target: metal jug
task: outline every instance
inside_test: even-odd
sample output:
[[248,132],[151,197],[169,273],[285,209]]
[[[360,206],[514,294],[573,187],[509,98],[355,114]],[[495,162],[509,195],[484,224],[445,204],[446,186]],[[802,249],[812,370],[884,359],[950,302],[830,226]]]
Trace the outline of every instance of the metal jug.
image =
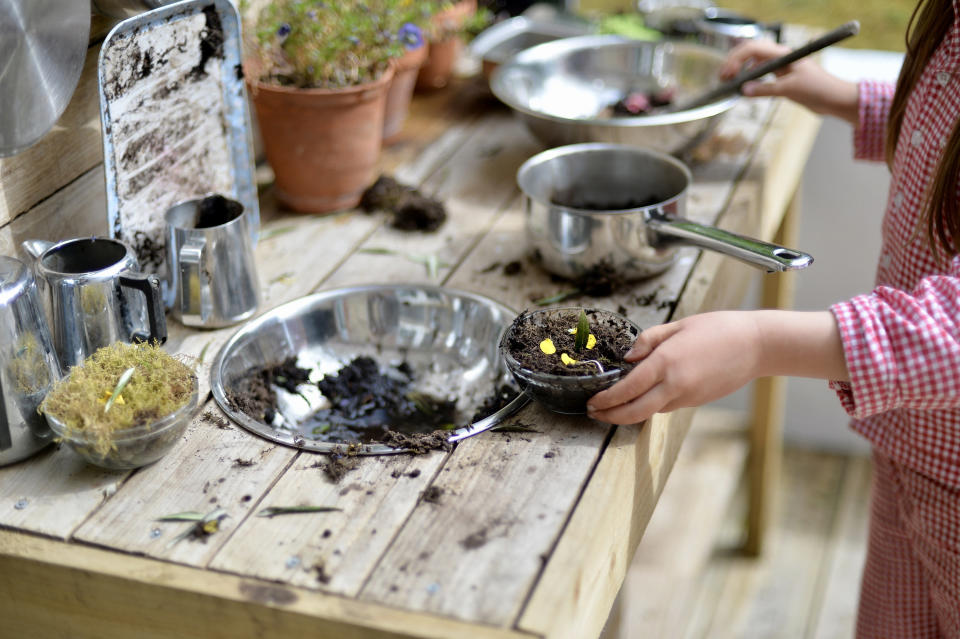
[[0,255],[0,466],[20,460],[38,451],[52,442],[53,436],[43,417],[36,410],[50,387],[60,377],[60,371],[40,302],[36,284],[30,270],[20,260]]
[[98,349],[119,341],[126,342],[153,340],[163,343],[166,339],[166,325],[159,277],[140,273],[138,263],[131,249],[119,240],[95,237],[67,240],[56,244],[37,240],[24,241],[22,246],[34,259],[39,286],[46,299],[55,348],[64,369],[77,365]]

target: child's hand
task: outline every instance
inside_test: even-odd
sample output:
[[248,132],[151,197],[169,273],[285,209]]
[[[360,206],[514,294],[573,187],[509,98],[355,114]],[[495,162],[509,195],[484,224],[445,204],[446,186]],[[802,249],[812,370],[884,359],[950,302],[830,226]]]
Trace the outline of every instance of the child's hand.
[[[804,58],[776,72],[776,80],[767,82],[762,81],[750,82],[742,86],[742,93],[747,96],[776,96],[788,98],[818,113],[839,117],[853,124],[857,123],[859,98],[857,85],[831,75],[810,58]],[[750,67],[773,58],[784,55],[790,51],[788,47],[765,40],[748,40],[731,50],[719,73],[722,79],[731,79],[746,65]]]
[[666,412],[678,408],[703,404],[731,393],[756,377],[760,351],[760,335],[754,313],[730,311],[691,316],[679,321],[646,329],[641,333],[625,359],[632,361],[642,360],[627,376],[609,389],[595,395],[588,403],[588,416],[601,421],[620,424],[638,423],[658,412]]

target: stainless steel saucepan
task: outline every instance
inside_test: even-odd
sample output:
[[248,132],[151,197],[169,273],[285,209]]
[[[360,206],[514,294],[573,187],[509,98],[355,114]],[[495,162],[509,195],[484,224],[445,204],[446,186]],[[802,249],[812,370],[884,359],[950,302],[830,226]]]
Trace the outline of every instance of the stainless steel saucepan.
[[517,179],[523,193],[527,238],[534,255],[548,271],[568,278],[577,278],[601,266],[611,267],[626,279],[646,278],[663,272],[674,262],[678,245],[694,246],[720,252],[771,272],[804,268],[813,262],[813,257],[805,253],[694,222],[684,218],[692,174],[683,163],[663,153],[631,146],[602,143],[586,143],[555,148],[531,157],[519,169]]

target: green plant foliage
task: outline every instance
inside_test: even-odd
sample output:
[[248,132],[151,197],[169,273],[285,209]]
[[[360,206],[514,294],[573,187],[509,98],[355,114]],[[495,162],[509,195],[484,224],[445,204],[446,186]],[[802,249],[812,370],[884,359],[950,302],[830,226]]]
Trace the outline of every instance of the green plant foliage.
[[582,351],[587,345],[590,332],[588,317],[583,309],[581,309],[575,334],[574,347],[576,351]]
[[266,4],[254,17],[247,31],[254,34],[254,57],[257,61],[260,81],[302,88],[341,88],[375,81],[388,68],[389,60],[423,44],[423,31],[433,15],[443,3],[437,1],[397,0],[274,0]]
[[55,384],[40,406],[40,411],[53,417],[64,424],[67,432],[81,432],[95,439],[97,451],[104,455],[111,450],[115,433],[127,429],[146,425],[175,412],[188,402],[193,392],[195,373],[189,366],[162,350],[159,345],[143,343],[134,345],[117,343],[98,350],[79,365],[72,368],[67,376]]

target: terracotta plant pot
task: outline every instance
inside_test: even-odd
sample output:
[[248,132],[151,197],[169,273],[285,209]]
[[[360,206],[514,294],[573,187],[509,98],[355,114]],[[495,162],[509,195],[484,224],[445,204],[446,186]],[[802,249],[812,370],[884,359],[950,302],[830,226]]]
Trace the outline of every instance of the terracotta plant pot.
[[399,136],[408,113],[419,70],[426,60],[428,53],[428,46],[424,44],[416,48],[407,51],[400,57],[393,60],[394,77],[387,93],[383,132],[383,144],[387,145],[395,142]]
[[454,66],[464,46],[461,31],[466,20],[477,11],[477,0],[463,0],[433,15],[431,20],[433,33],[438,34],[429,39],[429,50],[427,58],[418,75],[416,87],[420,89],[436,89],[445,87],[452,77]]
[[300,89],[259,83],[249,87],[262,136],[265,154],[274,172],[277,197],[280,203],[291,210],[307,213],[325,213],[357,206],[363,191],[373,182],[381,147],[387,91],[393,79],[392,67],[374,82],[340,89]]

